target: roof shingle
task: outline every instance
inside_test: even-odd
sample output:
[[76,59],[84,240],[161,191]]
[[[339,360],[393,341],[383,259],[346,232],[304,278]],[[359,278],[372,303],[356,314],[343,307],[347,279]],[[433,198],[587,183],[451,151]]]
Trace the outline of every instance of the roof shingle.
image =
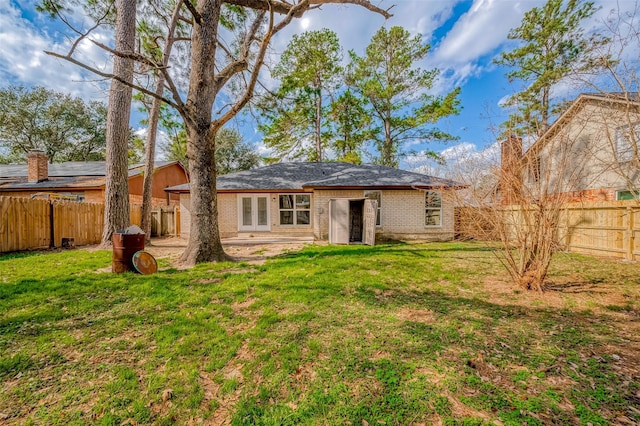
[[[263,191],[271,190],[278,191],[288,190],[293,191],[309,188],[404,188],[419,187],[423,188],[438,187],[461,187],[456,182],[407,171],[376,165],[355,165],[347,163],[333,162],[303,162],[299,163],[278,163],[254,169],[224,175],[217,178],[217,187],[219,191],[246,191],[250,190]],[[188,184],[184,184],[165,189],[171,192],[185,192],[189,190]]]

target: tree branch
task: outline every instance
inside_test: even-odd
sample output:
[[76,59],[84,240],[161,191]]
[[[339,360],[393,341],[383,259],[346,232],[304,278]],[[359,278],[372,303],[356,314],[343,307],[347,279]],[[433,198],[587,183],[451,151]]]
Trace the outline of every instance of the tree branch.
[[[99,76],[109,79],[114,79],[134,89],[150,96],[156,97],[155,93],[141,86],[129,82],[111,73],[106,73],[79,61],[72,57],[49,51],[44,51],[45,54],[67,61],[87,70]],[[164,96],[159,97],[165,102],[180,111],[179,105]]]
[[94,40],[91,40],[95,45],[114,55],[122,58],[129,59],[147,65],[153,69],[159,70],[166,67],[150,59],[141,54],[132,51],[126,52],[115,50],[104,44]]
[[393,5],[386,9],[383,9],[374,5],[368,0],[311,0],[310,4],[320,6],[324,4],[352,4],[357,5],[363,7],[368,10],[376,13],[382,15],[386,19],[390,19],[393,15],[389,11],[394,7]]
[[[295,11],[292,17],[300,18],[309,7],[301,8],[297,8],[298,4],[292,4],[281,1],[259,0],[223,0],[224,3],[260,10],[269,11],[280,14],[288,14],[293,10]],[[393,6],[385,10],[374,5],[367,0],[311,0],[308,5],[318,7],[325,4],[352,4],[361,6],[371,11],[379,14],[383,16],[387,19],[394,15],[389,12]]]
[[236,60],[230,63],[216,75],[214,82],[216,94],[223,85],[224,86],[232,76],[247,69],[251,45],[255,39],[255,35],[258,31],[261,25],[266,12],[263,11],[258,14],[244,38],[240,51],[240,57]]
[[[251,73],[251,78],[243,95],[234,106],[227,111],[223,116],[213,122],[211,125],[217,129],[221,127],[235,116],[249,101],[252,97],[255,86],[258,79],[259,71],[262,65],[271,39],[274,34],[274,12],[272,9],[269,14],[269,20],[268,29],[263,39]],[[247,37],[251,37],[253,40],[255,33],[253,34],[248,34]],[[291,20],[292,16],[291,14],[286,19]],[[289,12],[292,13],[293,9]]]
[[184,3],[187,8],[193,16],[194,20],[197,24],[201,24],[202,18],[201,16],[194,6],[191,2],[190,0],[186,0]]

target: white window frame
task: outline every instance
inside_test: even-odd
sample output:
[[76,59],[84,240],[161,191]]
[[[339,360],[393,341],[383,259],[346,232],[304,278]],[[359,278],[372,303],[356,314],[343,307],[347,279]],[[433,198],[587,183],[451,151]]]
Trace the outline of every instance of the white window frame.
[[[312,209],[312,194],[308,193],[283,193],[278,195],[277,201],[278,203],[278,220],[279,226],[283,226],[287,227],[292,226],[310,226],[312,221],[312,217],[311,213]],[[293,224],[283,224],[282,221],[281,211],[291,211],[293,216]],[[281,201],[280,199],[284,196],[293,196],[293,204],[292,208],[281,208]],[[299,196],[305,196],[309,198],[309,204],[308,208],[298,208],[297,197]],[[302,212],[306,210],[309,214],[309,223],[305,223],[301,224],[298,223],[298,212]]]
[[632,125],[621,126],[616,129],[615,142],[615,156],[618,163],[626,163],[634,160],[634,150],[630,138],[629,139],[630,134],[629,129],[633,127],[634,140],[636,144],[639,144],[640,136],[640,123],[635,123]]
[[[430,228],[437,227],[441,227],[443,218],[442,215],[442,191],[425,191],[424,202],[425,209],[424,226]],[[440,219],[438,224],[427,224],[427,211],[440,211],[439,218]],[[430,193],[434,193],[438,194],[439,202],[439,207],[430,206],[428,202]]]
[[[263,231],[270,231],[270,198],[269,194],[238,194],[237,200],[238,204],[238,229],[240,232]],[[258,198],[266,198],[266,225],[258,225]],[[244,208],[243,203],[243,199],[251,199],[251,225],[244,225],[243,220]]]
[[376,193],[380,194],[378,198],[370,198],[379,201],[377,206],[376,227],[381,227],[382,225],[382,214],[381,210],[382,198],[382,191],[378,190],[371,190],[369,191],[365,191],[364,193],[364,197],[368,199],[369,199],[368,195],[375,193]]

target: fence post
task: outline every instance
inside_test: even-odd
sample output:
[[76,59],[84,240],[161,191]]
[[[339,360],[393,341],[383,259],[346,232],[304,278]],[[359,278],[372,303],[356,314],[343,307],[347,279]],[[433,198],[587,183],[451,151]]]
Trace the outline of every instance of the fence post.
[[626,222],[626,229],[624,232],[623,242],[626,250],[625,255],[625,259],[629,260],[633,260],[634,242],[634,215],[633,208],[629,205],[626,209],[626,213],[627,217]]
[[54,204],[53,200],[49,200],[49,214],[50,236],[50,242],[49,247],[51,248],[55,248],[55,231],[54,210]]
[[174,206],[174,210],[175,230],[175,235],[179,237],[180,235],[181,237],[181,232],[180,211],[180,207],[178,206]]

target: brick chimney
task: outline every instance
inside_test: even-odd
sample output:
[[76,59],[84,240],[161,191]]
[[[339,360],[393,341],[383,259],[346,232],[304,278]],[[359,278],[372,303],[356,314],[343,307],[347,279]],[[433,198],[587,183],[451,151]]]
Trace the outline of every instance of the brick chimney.
[[28,165],[28,183],[35,183],[43,181],[48,180],[48,158],[44,151],[38,150],[34,150],[27,153]]
[[523,153],[522,139],[515,136],[509,136],[506,140],[501,143],[501,159],[500,182],[500,190],[501,194],[500,199],[501,204],[507,205],[516,203],[520,197],[522,192],[522,167],[521,160]]

